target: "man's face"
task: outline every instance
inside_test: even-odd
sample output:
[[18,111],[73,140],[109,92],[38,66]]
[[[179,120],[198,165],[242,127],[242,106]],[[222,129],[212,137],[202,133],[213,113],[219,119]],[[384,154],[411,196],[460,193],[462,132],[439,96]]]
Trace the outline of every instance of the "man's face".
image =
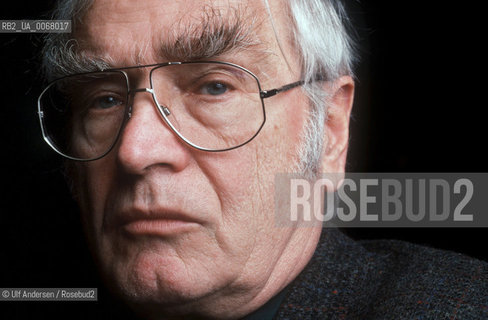
[[[298,160],[296,156],[308,110],[307,101],[300,89],[294,89],[265,100],[267,122],[258,136],[245,146],[230,151],[214,153],[199,151],[188,146],[169,129],[159,114],[150,94],[141,92],[134,95],[132,114],[115,148],[105,157],[97,161],[76,164],[74,168],[75,187],[85,223],[87,235],[106,279],[126,300],[150,310],[153,305],[173,313],[200,311],[204,314],[247,312],[241,305],[259,306],[258,297],[262,295],[269,297],[286,284],[300,269],[312,252],[318,234],[307,230],[274,227],[274,178],[276,173],[292,171]],[[248,32],[255,45],[220,52],[217,56],[201,58],[231,62],[247,68],[259,77],[263,89],[270,89],[299,80],[299,66],[284,31],[280,31],[289,67],[279,49],[263,1],[243,1],[216,0],[211,2],[193,1],[101,1],[95,2],[84,18],[84,23],[75,35],[86,55],[108,60],[116,67],[164,62],[180,57],[166,57],[160,51],[162,43],[174,43],[178,37],[197,37],[205,22],[234,24],[237,16],[243,32]],[[149,87],[148,68],[130,70],[131,89]],[[278,4],[272,8],[278,30],[287,30],[285,17]],[[229,299],[234,301],[232,305],[225,304]]]

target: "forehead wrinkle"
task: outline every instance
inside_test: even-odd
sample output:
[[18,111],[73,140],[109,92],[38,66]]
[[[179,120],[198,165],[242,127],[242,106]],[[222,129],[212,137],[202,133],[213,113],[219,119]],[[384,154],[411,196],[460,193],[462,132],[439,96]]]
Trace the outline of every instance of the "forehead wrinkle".
[[[151,37],[147,38],[140,38],[126,48],[126,54],[122,57],[113,57],[108,54],[113,50],[105,44],[101,47],[85,36],[77,37],[76,44],[72,49],[76,54],[76,63],[71,59],[62,65],[71,72],[60,72],[65,74],[148,64],[161,62],[174,61],[208,60],[212,58],[247,66],[241,63],[243,58],[252,71],[262,76],[263,80],[272,77],[275,73],[273,66],[279,58],[276,51],[272,47],[273,41],[264,37],[260,33],[264,27],[268,28],[268,16],[254,8],[240,4],[230,4],[227,6],[213,7],[207,4],[199,10],[194,10],[178,18],[175,22],[164,27]],[[80,60],[84,60],[83,65],[90,65],[80,69]]]
[[239,51],[243,51],[252,50],[254,55],[266,56],[270,51],[264,42],[259,39],[256,33],[263,21],[258,21],[258,14],[251,12],[251,10],[240,5],[236,7],[230,7],[225,10],[206,5],[202,8],[200,16],[194,17],[186,15],[170,27],[168,31],[164,30],[159,43],[159,47],[155,48],[161,58],[171,60],[186,61],[208,59]]

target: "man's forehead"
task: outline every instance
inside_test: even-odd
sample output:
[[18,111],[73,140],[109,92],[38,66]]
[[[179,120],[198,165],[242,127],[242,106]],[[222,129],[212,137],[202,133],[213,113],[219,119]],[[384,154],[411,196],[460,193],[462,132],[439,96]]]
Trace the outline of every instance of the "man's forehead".
[[209,59],[227,54],[233,54],[240,51],[252,51],[252,56],[262,58],[272,52],[273,34],[271,28],[266,32],[262,32],[269,22],[261,0],[247,1],[161,1],[144,2],[99,0],[94,3],[87,13],[80,28],[75,33],[84,51],[103,59],[104,54],[110,56],[112,62],[120,60],[119,52],[126,62],[130,61],[134,64],[150,63],[164,61],[173,61]]

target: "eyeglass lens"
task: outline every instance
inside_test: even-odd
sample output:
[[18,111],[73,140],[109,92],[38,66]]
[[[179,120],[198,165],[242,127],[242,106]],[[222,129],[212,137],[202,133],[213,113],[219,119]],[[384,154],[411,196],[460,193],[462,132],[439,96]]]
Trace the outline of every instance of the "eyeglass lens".
[[[244,69],[224,63],[189,63],[165,65],[154,68],[150,73],[155,102],[170,127],[185,141],[195,147],[211,151],[218,151],[237,147],[251,140],[257,133],[264,122],[264,111],[257,79]],[[58,152],[73,159],[86,160],[96,159],[106,154],[115,144],[127,118],[128,110],[128,82],[124,73],[119,71],[110,71],[70,76],[53,82],[43,93],[40,99],[41,120],[45,137]],[[163,108],[167,108],[168,112],[163,113]]]

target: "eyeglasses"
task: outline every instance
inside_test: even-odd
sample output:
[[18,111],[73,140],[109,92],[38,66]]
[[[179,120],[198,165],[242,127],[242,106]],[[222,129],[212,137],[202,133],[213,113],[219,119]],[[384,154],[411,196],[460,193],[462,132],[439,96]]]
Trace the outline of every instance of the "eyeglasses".
[[[71,160],[86,161],[99,159],[109,153],[116,143],[132,113],[131,97],[138,92],[150,92],[163,120],[179,138],[192,147],[200,150],[212,152],[225,151],[237,148],[251,141],[261,130],[266,120],[264,99],[302,85],[304,81],[299,81],[271,90],[262,90],[258,78],[250,71],[240,66],[231,63],[215,61],[192,61],[188,62],[171,62],[114,69],[70,75],[52,81],[41,93],[38,100],[38,112],[44,140],[59,154]],[[150,67],[150,88],[130,89],[129,78],[125,70]]]

